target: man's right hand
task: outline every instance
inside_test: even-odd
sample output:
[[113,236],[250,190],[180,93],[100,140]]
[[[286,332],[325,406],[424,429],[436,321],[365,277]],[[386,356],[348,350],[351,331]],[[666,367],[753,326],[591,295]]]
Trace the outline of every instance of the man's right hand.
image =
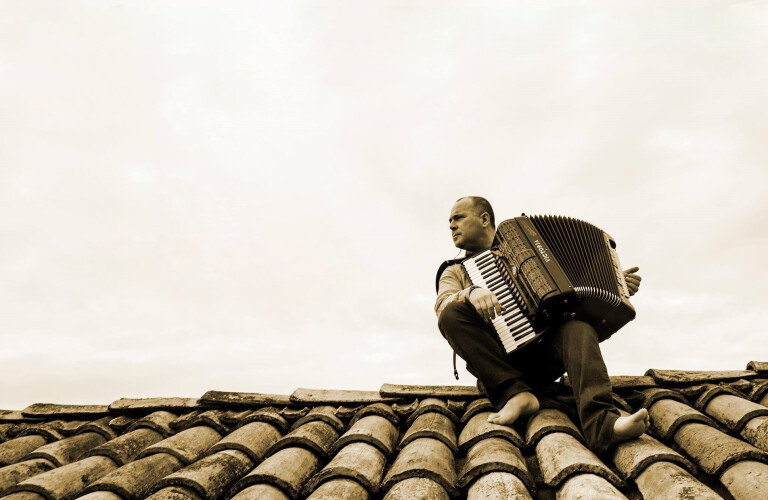
[[483,288],[478,287],[473,289],[469,295],[468,300],[482,318],[487,322],[492,321],[496,316],[501,314],[504,308],[502,307],[494,293]]

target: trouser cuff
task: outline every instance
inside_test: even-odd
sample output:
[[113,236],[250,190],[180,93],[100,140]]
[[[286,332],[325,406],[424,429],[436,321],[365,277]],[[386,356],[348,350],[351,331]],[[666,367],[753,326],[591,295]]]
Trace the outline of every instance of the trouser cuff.
[[495,391],[493,395],[488,395],[491,402],[497,410],[501,410],[508,400],[515,395],[522,392],[532,392],[531,388],[525,383],[519,380],[514,380],[507,383],[503,384]]

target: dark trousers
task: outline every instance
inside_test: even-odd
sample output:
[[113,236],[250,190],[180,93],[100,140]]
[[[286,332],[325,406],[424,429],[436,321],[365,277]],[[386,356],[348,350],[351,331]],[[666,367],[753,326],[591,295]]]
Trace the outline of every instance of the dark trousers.
[[562,323],[544,336],[542,342],[534,343],[507,355],[492,326],[484,322],[471,304],[460,302],[453,302],[448,304],[439,317],[438,323],[440,330],[456,353],[466,361],[468,370],[481,381],[492,403],[500,409],[511,396],[526,391],[537,392],[567,372],[572,387],[583,432],[589,446],[598,451],[604,451],[608,448],[613,432],[613,426],[620,413],[613,403],[611,383],[601,353],[597,334],[592,326],[585,322],[573,320]]

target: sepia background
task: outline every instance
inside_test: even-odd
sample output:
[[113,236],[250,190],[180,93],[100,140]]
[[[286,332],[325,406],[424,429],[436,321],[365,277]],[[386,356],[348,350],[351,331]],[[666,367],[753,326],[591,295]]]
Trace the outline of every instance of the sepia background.
[[[198,396],[209,389],[285,394],[298,387],[377,390],[382,383],[453,384],[450,349],[436,328],[434,274],[441,260],[455,257],[447,221],[452,203],[462,195],[484,195],[494,205],[498,221],[524,213],[569,215],[591,221],[615,237],[624,267],[638,265],[644,282],[634,302],[638,318],[602,346],[611,375],[643,374],[647,368],[742,369],[749,360],[768,360],[765,324],[768,239],[768,2],[694,2],[332,1],[15,1],[0,3],[0,409],[19,409],[35,402],[106,404],[121,397]],[[461,384],[475,383],[460,364]]]

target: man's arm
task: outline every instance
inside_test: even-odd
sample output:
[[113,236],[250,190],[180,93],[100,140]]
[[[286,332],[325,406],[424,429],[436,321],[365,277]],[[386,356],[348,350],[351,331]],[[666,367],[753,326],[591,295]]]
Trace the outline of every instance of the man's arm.
[[501,314],[503,309],[494,293],[483,288],[477,287],[471,287],[471,283],[460,265],[456,265],[447,268],[440,278],[438,288],[438,296],[435,305],[435,311],[438,317],[446,306],[453,301],[464,301],[470,303],[485,321],[490,321],[495,318],[497,314]]
[[438,319],[443,310],[449,303],[457,300],[461,301],[465,301],[471,284],[463,272],[460,265],[452,265],[445,269],[439,280],[438,293],[434,308]]

